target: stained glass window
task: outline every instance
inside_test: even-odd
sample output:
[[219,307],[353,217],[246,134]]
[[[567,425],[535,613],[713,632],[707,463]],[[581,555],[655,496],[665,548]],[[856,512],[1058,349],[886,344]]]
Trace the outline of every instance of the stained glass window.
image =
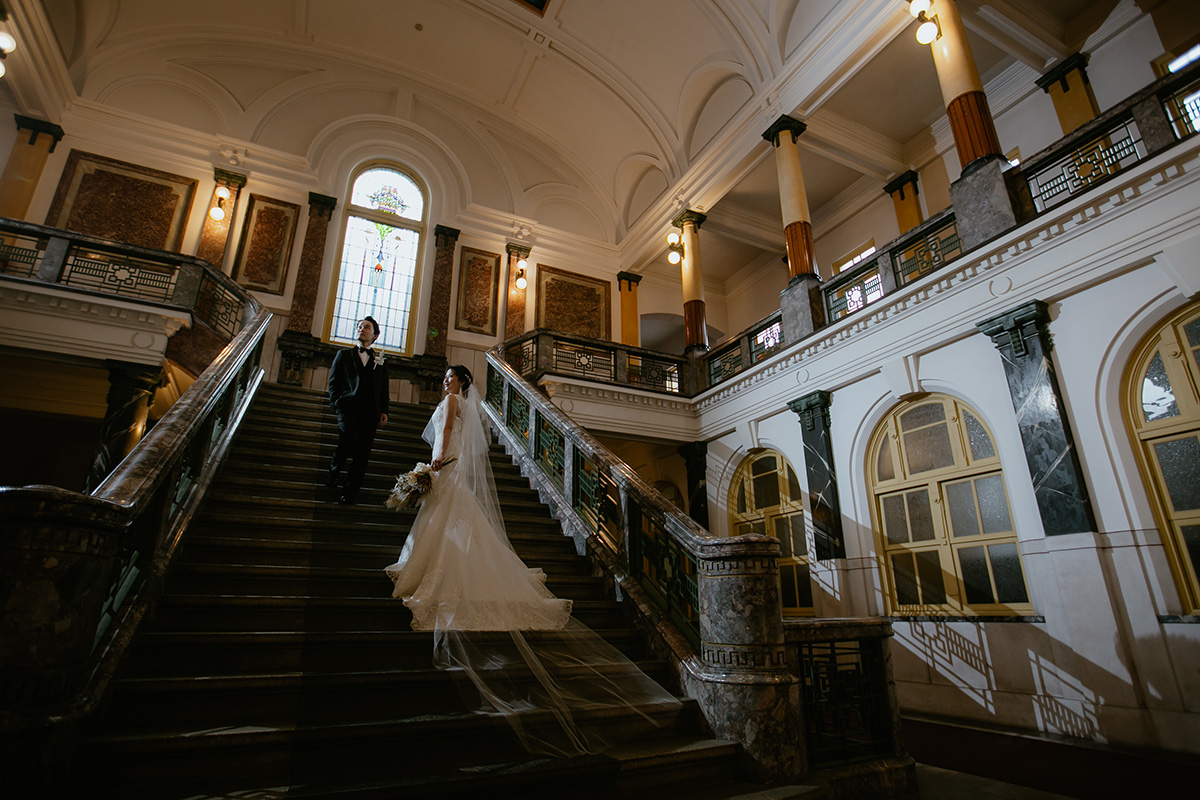
[[335,304],[330,334],[331,340],[350,343],[356,340],[355,329],[358,321],[367,316],[375,318],[381,329],[377,345],[389,350],[407,353],[412,351],[412,318],[415,310],[414,293],[423,232],[423,218],[426,205],[424,193],[414,179],[397,168],[374,166],[358,174],[352,185],[344,232]]

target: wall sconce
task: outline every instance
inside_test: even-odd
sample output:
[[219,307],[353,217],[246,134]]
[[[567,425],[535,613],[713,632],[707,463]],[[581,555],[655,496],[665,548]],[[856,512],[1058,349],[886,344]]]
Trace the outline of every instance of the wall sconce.
[[910,0],[908,13],[922,23],[916,31],[916,38],[919,43],[928,45],[940,38],[942,34],[937,14],[931,18],[926,15],[931,6],[931,0]]
[[517,261],[518,274],[515,283],[516,287],[520,290],[525,290],[527,287],[526,271],[527,265],[527,260],[522,258]]
[[231,192],[227,187],[222,185],[217,187],[215,191],[216,203],[209,211],[209,215],[212,220],[219,222],[225,218],[226,212],[224,207],[225,203],[231,196]]
[[675,265],[680,263],[684,256],[684,248],[679,234],[673,231],[667,235],[668,251],[667,259],[670,264]]
[[3,62],[7,55],[16,49],[16,41],[12,34],[6,31],[0,30],[0,78],[6,74],[6,68]]

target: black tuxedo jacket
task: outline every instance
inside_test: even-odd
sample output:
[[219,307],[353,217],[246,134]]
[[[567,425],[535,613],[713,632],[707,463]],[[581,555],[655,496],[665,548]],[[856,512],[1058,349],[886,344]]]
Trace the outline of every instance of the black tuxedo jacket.
[[334,410],[340,414],[348,414],[376,420],[379,415],[388,413],[388,375],[386,363],[376,366],[374,353],[364,366],[355,346],[340,350],[335,354],[330,370],[328,384],[329,401]]

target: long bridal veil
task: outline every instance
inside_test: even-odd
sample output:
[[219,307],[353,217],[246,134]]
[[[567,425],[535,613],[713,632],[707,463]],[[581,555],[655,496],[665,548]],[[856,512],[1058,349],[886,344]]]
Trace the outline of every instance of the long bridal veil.
[[[451,439],[440,452],[455,459],[439,473],[413,524],[399,561],[386,570],[395,583],[395,592],[413,612],[413,629],[434,632],[434,665],[464,677],[464,698],[481,713],[503,715],[530,752],[559,756],[597,753],[650,728],[671,723],[681,708],[680,701],[651,678],[612,644],[571,616],[572,601],[555,597],[546,587],[543,571],[529,568],[517,556],[507,536],[488,455],[487,419],[475,391],[468,390],[459,398]],[[444,400],[423,434],[437,452],[447,404]]]

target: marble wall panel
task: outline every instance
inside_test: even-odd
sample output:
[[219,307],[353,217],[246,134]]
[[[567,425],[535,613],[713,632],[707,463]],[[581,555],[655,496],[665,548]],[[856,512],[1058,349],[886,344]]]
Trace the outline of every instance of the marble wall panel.
[[607,340],[611,340],[611,286],[609,282],[539,264],[537,278],[536,327]]

